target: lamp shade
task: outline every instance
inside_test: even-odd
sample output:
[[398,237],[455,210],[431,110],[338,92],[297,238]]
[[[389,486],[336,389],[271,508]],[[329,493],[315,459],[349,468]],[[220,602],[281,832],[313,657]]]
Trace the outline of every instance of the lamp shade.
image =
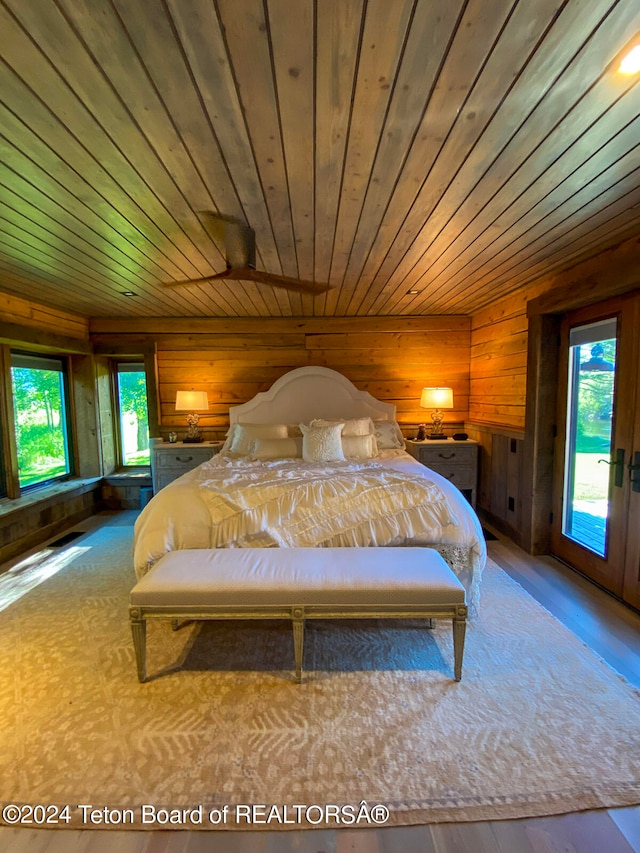
[[204,391],[185,390],[176,392],[175,410],[188,412],[203,411],[208,411],[208,404],[207,393]]
[[451,388],[443,387],[428,387],[422,389],[420,402],[420,406],[424,408],[447,409],[453,408],[453,393]]

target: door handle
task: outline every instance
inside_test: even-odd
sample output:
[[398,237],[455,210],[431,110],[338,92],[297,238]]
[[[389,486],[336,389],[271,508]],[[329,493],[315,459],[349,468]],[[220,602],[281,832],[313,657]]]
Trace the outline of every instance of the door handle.
[[628,466],[632,487],[632,491],[636,492],[640,492],[640,451],[636,451],[633,458],[633,464],[630,462]]
[[[616,458],[611,460],[603,459],[599,459],[597,463],[604,463],[615,467],[614,478],[614,485],[618,487],[623,487],[624,469],[624,461],[626,453],[625,449],[620,448],[615,451]],[[640,454],[635,454],[639,456]]]

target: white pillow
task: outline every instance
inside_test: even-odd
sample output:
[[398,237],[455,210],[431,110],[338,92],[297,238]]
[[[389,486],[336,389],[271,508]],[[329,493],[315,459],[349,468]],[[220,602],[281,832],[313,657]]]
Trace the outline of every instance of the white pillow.
[[375,435],[359,435],[357,436],[342,436],[342,447],[345,458],[350,459],[368,459],[376,457],[378,453]]
[[236,434],[238,425],[236,424],[231,424],[225,438],[225,441],[221,450],[222,455],[223,454],[231,452],[231,447]]
[[311,426],[325,426],[334,425],[340,422],[344,424],[343,436],[363,436],[373,433],[373,423],[371,417],[356,418],[340,420],[336,419],[315,419],[311,421]]
[[300,424],[303,435],[302,456],[305,461],[318,462],[344,461],[345,457],[342,449],[341,436],[344,424],[340,423],[327,426],[315,426]]
[[397,422],[389,421],[377,420],[373,422],[374,428],[374,432],[378,449],[404,449],[405,445],[405,441]]
[[251,454],[256,440],[259,439],[266,439],[287,438],[288,436],[286,424],[237,424],[233,434],[230,448],[230,452],[237,455],[245,456]]
[[302,458],[302,438],[260,438],[255,440],[252,454],[255,459],[264,460],[269,460],[289,458]]

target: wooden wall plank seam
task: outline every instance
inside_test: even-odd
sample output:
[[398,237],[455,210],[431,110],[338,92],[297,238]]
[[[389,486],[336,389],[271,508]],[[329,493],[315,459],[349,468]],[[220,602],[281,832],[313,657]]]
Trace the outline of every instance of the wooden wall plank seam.
[[336,318],[274,318],[257,321],[175,321],[172,325],[162,320],[116,322],[97,320],[92,323],[91,339],[97,351],[105,353],[129,347],[154,345],[156,349],[160,421],[158,432],[163,436],[170,429],[182,427],[185,419],[174,412],[175,392],[185,387],[208,391],[210,411],[201,415],[201,424],[206,438],[221,438],[228,423],[228,407],[248,400],[259,391],[265,390],[280,376],[296,367],[312,364],[327,366],[344,374],[358,387],[396,405],[398,421],[410,435],[416,425],[428,419],[429,413],[419,406],[420,390],[426,385],[442,385],[454,388],[454,409],[447,413],[446,422],[450,430],[461,427],[468,417],[469,403],[470,319],[446,316],[418,318]]

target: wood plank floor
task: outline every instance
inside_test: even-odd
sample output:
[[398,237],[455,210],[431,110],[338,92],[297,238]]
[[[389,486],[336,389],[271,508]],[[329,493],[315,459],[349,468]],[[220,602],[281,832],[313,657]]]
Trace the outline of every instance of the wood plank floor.
[[[321,830],[278,832],[101,831],[81,830],[36,830],[0,827],[0,851],[10,853],[196,853],[219,851],[226,853],[358,853],[627,853],[640,851],[640,807],[592,811],[543,818],[359,830]],[[614,599],[590,582],[552,558],[529,556],[500,534],[498,540],[487,543],[490,556],[534,597],[629,681],[640,688],[640,615]],[[80,526],[87,531],[101,525],[132,525],[135,513],[102,513]]]

